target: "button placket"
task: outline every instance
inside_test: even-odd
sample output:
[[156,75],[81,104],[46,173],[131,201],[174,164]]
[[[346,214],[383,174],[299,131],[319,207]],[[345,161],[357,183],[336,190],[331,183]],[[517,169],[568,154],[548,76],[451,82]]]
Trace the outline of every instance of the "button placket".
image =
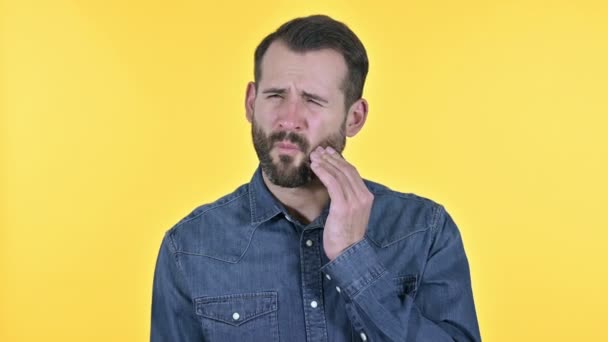
[[302,232],[300,243],[301,263],[302,297],[304,304],[304,316],[306,327],[306,334],[307,340],[314,341],[327,341],[327,333],[326,320],[323,299],[323,275],[320,270],[322,266],[322,248],[319,242],[322,230],[318,229],[308,228]]

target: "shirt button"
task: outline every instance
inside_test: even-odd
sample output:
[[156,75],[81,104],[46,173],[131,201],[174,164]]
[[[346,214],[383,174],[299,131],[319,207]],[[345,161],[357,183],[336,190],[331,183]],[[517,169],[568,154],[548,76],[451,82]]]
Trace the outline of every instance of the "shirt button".
[[310,305],[311,305],[312,308],[316,308],[318,305],[319,304],[315,301],[312,301]]
[[306,245],[309,247],[311,247],[313,245],[313,241],[309,239],[309,240],[306,241]]
[[362,341],[367,341],[367,337],[365,333],[363,332],[361,332],[360,335]]
[[341,290],[339,286],[336,286],[336,290],[339,294],[341,291]]
[[234,312],[232,316],[233,320],[237,320],[241,317],[240,316],[238,312]]
[[331,278],[329,274],[326,274],[326,278],[329,280],[331,280]]

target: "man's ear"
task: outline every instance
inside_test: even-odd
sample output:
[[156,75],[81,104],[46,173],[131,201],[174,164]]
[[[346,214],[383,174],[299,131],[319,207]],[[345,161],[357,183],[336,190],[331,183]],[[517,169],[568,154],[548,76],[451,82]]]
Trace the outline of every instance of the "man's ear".
[[368,111],[368,104],[366,100],[361,98],[351,105],[347,113],[346,124],[345,130],[346,136],[351,137],[355,136],[361,129],[365,123],[367,117]]
[[247,84],[246,91],[245,101],[246,117],[247,119],[251,124],[253,121],[254,105],[256,97],[256,86],[255,82],[250,82]]

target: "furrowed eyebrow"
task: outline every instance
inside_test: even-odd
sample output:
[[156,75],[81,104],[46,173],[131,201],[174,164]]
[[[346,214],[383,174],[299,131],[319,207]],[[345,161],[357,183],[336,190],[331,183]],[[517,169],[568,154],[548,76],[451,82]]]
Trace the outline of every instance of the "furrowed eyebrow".
[[286,93],[286,89],[284,88],[269,88],[262,91],[263,94],[271,94],[269,93],[276,94],[282,94]]
[[304,96],[311,99],[315,100],[319,102],[326,103],[327,105],[328,101],[326,99],[318,95],[311,93],[310,93],[303,91],[302,94]]
[[[303,96],[310,99],[327,104],[329,103],[329,101],[319,95],[313,93],[305,92],[307,91],[302,91],[302,96]],[[279,94],[283,95],[287,92],[287,88],[278,88],[275,87],[271,88],[263,89],[262,94]]]

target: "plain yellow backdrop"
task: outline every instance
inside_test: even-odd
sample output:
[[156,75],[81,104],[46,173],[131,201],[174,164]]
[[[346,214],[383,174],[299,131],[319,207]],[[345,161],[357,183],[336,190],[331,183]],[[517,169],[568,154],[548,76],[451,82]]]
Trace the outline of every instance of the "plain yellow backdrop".
[[370,102],[370,115],[362,133],[348,141],[345,156],[365,177],[404,192],[413,192],[444,204],[461,228],[469,260],[482,337],[487,341],[608,341],[608,270],[606,207],[608,164],[608,4],[603,1],[240,1],[55,1],[5,0],[0,12],[0,341],[148,341],[153,269],[163,233],[195,207],[227,193],[249,180],[257,164],[244,111],[245,83],[253,78],[253,50],[260,40],[287,19],[322,12],[347,23],[365,43],[371,61],[364,96]]

